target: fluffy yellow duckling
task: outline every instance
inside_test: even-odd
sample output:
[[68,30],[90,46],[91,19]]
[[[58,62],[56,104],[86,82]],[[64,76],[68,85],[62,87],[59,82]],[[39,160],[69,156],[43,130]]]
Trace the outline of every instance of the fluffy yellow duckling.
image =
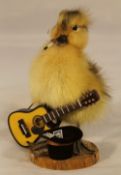
[[109,97],[104,79],[102,78],[96,65],[89,61],[87,56],[83,51],[87,44],[88,40],[88,27],[90,22],[88,15],[81,11],[77,10],[65,10],[60,13],[58,18],[57,23],[52,30],[51,35],[51,41],[41,52],[33,62],[31,70],[30,83],[32,98],[33,103],[43,103],[48,105],[53,108],[54,108],[75,102],[80,96],[88,90],[95,89],[99,93],[100,99],[96,104],[89,107],[81,111],[77,111],[66,116],[62,119],[75,124],[79,126],[80,125],[85,122],[94,120],[100,113],[105,106],[107,102]]

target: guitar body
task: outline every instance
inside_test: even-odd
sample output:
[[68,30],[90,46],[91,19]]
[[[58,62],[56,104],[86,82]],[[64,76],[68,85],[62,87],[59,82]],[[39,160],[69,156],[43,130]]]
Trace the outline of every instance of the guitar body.
[[[11,132],[14,138],[18,144],[24,147],[29,147],[29,143],[33,143],[40,137],[39,134],[35,134],[32,132],[33,122],[33,118],[39,114],[39,118],[47,113],[47,110],[43,107],[37,107],[31,110],[26,110],[28,109],[16,111],[11,113],[8,118],[8,124]],[[44,131],[45,131],[49,129],[43,122],[43,126],[42,126]]]

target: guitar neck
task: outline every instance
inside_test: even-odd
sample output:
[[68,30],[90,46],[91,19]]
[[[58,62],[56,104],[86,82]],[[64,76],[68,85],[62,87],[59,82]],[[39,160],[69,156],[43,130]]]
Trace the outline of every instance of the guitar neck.
[[68,105],[63,106],[58,108],[56,108],[51,111],[43,116],[43,118],[45,122],[46,123],[47,123],[52,120],[55,119],[60,119],[60,121],[62,117],[76,110],[83,108],[83,106],[80,100],[76,101],[76,103]]
[[[62,106],[54,109],[48,113],[47,112],[44,116],[43,114],[43,119],[46,124],[52,121],[55,121],[53,122],[57,121],[57,119],[61,120],[62,117],[70,113],[79,109],[82,109],[89,106],[90,105],[95,104],[100,98],[100,97],[96,90],[90,90],[92,91],[88,91],[84,94],[82,94],[82,95],[76,102],[69,105]],[[40,119],[41,121],[41,118]]]

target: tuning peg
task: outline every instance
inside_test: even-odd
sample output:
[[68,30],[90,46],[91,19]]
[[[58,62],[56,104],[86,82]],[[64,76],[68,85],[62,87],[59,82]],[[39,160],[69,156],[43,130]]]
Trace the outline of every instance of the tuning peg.
[[95,102],[95,99],[93,98],[90,100],[93,102]]
[[91,98],[93,95],[93,94],[90,90],[89,95]]
[[88,99],[88,103],[91,104],[92,103],[91,99]]

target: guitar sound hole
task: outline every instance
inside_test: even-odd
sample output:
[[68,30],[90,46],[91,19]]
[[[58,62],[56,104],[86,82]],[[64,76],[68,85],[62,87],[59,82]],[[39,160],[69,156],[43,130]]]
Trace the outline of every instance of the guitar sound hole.
[[45,125],[43,120],[41,116],[37,115],[36,115],[33,120],[33,122],[34,126],[39,128],[43,129]]

